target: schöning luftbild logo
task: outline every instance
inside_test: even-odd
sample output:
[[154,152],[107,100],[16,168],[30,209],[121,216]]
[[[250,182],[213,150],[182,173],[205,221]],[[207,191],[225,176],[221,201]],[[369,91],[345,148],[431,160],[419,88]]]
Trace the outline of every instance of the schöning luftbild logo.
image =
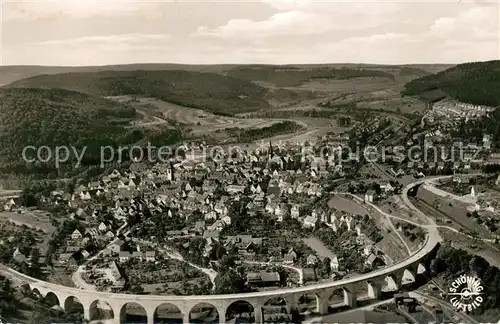
[[453,306],[459,310],[466,312],[470,312],[478,308],[482,304],[483,300],[484,288],[479,278],[472,276],[462,275],[454,280],[449,289],[450,302]]

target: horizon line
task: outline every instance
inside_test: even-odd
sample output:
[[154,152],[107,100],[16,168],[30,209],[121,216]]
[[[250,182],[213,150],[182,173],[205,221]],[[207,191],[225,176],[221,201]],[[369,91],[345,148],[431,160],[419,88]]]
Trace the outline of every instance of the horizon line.
[[409,63],[374,63],[352,62],[333,62],[311,63],[186,63],[164,62],[153,62],[131,63],[104,64],[100,65],[56,65],[34,64],[10,64],[8,65],[0,64],[0,68],[11,67],[50,67],[73,68],[99,67],[118,66],[149,65],[168,65],[191,66],[228,66],[235,65],[248,66],[252,65],[263,66],[296,66],[300,65],[302,66],[325,65],[360,65],[383,66],[394,66],[417,65],[455,65],[480,62],[500,61],[500,58],[496,59],[473,61],[451,62],[431,62]]

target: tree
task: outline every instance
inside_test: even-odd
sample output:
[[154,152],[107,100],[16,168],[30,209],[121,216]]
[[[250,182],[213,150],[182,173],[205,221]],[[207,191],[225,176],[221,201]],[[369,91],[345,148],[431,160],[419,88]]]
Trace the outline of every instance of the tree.
[[232,268],[234,267],[236,263],[234,262],[236,261],[234,256],[228,255],[223,255],[219,262],[220,266],[223,268],[227,269]]
[[216,250],[215,255],[216,260],[220,260],[226,256],[226,249],[222,246],[218,246]]
[[15,296],[15,291],[10,280],[0,275],[0,317],[2,318],[6,317],[8,318],[13,316],[17,314],[19,307],[19,302]]
[[475,274],[480,278],[482,278],[485,272],[489,267],[489,265],[487,261],[483,258],[479,256],[473,256],[469,263],[469,268],[471,272]]
[[218,294],[227,294],[240,293],[248,291],[245,281],[245,279],[232,269],[227,270],[219,273],[215,280],[215,286],[216,284],[215,293]]
[[318,267],[317,269],[318,273],[318,276],[321,277],[329,276],[331,273],[331,259],[328,257],[327,257],[323,259],[321,263]]
[[131,286],[129,290],[134,294],[140,294],[144,292],[144,289],[140,284],[136,283],[132,285]]
[[40,258],[40,253],[39,248],[35,247],[31,249],[29,267],[29,275],[35,278],[41,279],[43,272],[42,274],[41,266],[39,262]]

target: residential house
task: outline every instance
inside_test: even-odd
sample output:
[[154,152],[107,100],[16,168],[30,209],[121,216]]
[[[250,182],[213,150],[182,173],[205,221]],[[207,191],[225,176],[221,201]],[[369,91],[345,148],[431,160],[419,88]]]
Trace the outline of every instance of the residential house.
[[268,203],[267,203],[265,207],[265,211],[270,214],[274,214],[275,212],[275,210],[278,206],[279,205],[275,202],[270,202]]
[[303,227],[308,228],[314,228],[318,225],[319,221],[318,218],[311,216],[307,216],[303,221]]
[[205,214],[204,217],[205,220],[217,219],[217,212],[215,210],[211,210]]
[[307,261],[307,265],[316,265],[318,262],[318,260],[316,256],[311,254],[307,257],[306,263]]
[[278,285],[280,282],[280,276],[278,272],[262,272],[258,273],[248,273],[247,276],[247,285],[262,286],[269,286]]
[[68,245],[65,250],[66,253],[72,253],[70,254],[80,251],[81,248],[78,246]]
[[90,257],[90,252],[89,252],[86,250],[82,250],[81,252],[83,259],[88,259],[89,255]]
[[231,224],[231,217],[229,216],[223,216],[221,220],[223,221],[226,226],[232,225]]
[[78,240],[82,238],[83,237],[81,233],[78,229],[74,229],[76,230],[71,234],[71,239],[74,240]]
[[375,250],[373,245],[371,244],[369,244],[364,247],[363,252],[365,256],[368,256],[374,252],[374,250]]
[[146,251],[144,256],[146,261],[148,262],[152,262],[156,261],[156,252],[154,251]]
[[235,236],[228,236],[226,240],[224,245],[226,248],[233,247],[237,249],[241,253],[253,253],[258,247],[262,246],[262,238],[253,238],[252,235],[239,235]]
[[292,206],[290,213],[291,218],[295,218],[293,219],[299,218],[300,214],[300,209],[297,205],[293,205],[295,206]]
[[347,215],[344,219],[344,221],[347,227],[347,230],[350,231],[354,229],[355,225],[355,221],[353,217],[349,215]]
[[241,185],[229,185],[226,187],[226,191],[230,194],[244,193],[245,186]]
[[21,253],[19,249],[20,248],[16,248],[13,254],[13,257],[14,261],[20,264],[23,263],[27,263],[28,261],[24,254]]
[[376,194],[374,190],[368,190],[365,194],[365,195],[364,199],[365,203],[373,203],[375,200]]
[[385,261],[379,256],[373,253],[367,257],[367,258],[365,262],[366,265],[372,267],[378,267],[383,266],[385,265]]
[[98,227],[98,230],[101,232],[105,232],[109,229],[108,228],[104,222],[101,222]]
[[471,178],[467,176],[459,175],[453,177],[453,181],[460,184],[469,184],[471,180]]
[[384,184],[380,186],[381,190],[382,190],[386,193],[390,193],[394,192],[395,188],[395,187],[391,185],[391,183],[387,182],[389,183]]
[[140,251],[136,251],[132,252],[132,259],[137,260],[142,260],[144,258],[144,254]]
[[16,205],[14,200],[13,199],[9,199],[5,204],[4,206],[4,210],[7,211],[12,211],[15,207]]
[[131,259],[132,256],[130,252],[126,251],[121,251],[118,256],[120,261],[121,262],[125,262]]
[[339,269],[339,261],[337,256],[335,254],[331,259],[330,264],[331,270],[334,271],[338,271]]
[[288,253],[284,256],[283,263],[286,264],[292,264],[296,262],[297,256],[296,252],[292,249],[290,249]]
[[108,247],[111,252],[115,254],[117,254],[122,251],[123,247],[125,243],[125,242],[119,239],[114,242]]
[[215,206],[214,210],[219,214],[223,215],[223,216],[227,215],[228,211],[228,207],[225,204],[221,203],[217,203]]
[[63,265],[71,264],[75,263],[75,261],[73,257],[73,253],[61,253],[60,255],[59,253],[58,260],[61,265]]
[[312,281],[316,281],[317,279],[316,273],[314,268],[303,268],[302,271],[302,278],[304,282]]

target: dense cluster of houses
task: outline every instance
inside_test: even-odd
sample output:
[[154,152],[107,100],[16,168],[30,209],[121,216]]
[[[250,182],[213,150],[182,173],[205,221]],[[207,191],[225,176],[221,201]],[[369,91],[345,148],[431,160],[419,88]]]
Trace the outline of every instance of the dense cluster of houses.
[[[396,153],[393,148],[387,148],[385,156],[387,162],[395,162],[400,166],[389,170],[391,174],[396,177],[402,176],[408,173],[417,173],[422,177],[428,174],[442,173],[447,170],[458,172],[466,172],[472,169],[476,169],[484,165],[500,165],[500,155],[491,151],[492,147],[492,138],[490,134],[484,134],[481,143],[472,142],[468,140],[457,138],[450,138],[449,132],[439,126],[436,130],[431,129],[422,133],[415,134],[403,144],[403,149]],[[404,152],[404,156],[398,155]]]
[[[335,230],[344,223],[348,230],[359,231],[352,217],[348,215],[337,216],[333,212],[317,210],[306,211],[308,204],[324,194],[322,182],[332,169],[338,167],[312,157],[304,157],[298,148],[275,149],[271,146],[265,151],[254,153],[245,153],[235,157],[226,156],[223,160],[211,161],[192,159],[180,159],[167,163],[150,166],[140,163],[133,163],[128,170],[115,170],[97,180],[76,187],[74,192],[54,191],[41,199],[42,203],[63,206],[67,209],[69,218],[79,222],[79,229],[75,229],[54,256],[59,264],[65,266],[77,265],[99,251],[110,266],[133,260],[153,263],[157,258],[157,252],[153,249],[142,251],[130,251],[124,248],[125,242],[117,237],[129,226],[128,221],[131,217],[145,218],[156,215],[161,215],[167,218],[175,216],[187,220],[195,213],[201,214],[203,220],[181,230],[168,230],[166,239],[175,239],[180,237],[201,236],[206,240],[204,255],[209,256],[219,246],[229,249],[236,249],[240,254],[250,255],[258,251],[263,239],[243,235],[219,239],[221,231],[232,223],[232,216],[229,212],[230,203],[246,198],[245,207],[249,215],[260,213],[278,222],[291,218],[298,220],[304,228],[314,228],[323,223]],[[293,248],[281,255],[281,262],[292,264],[298,260]],[[316,263],[315,256],[309,256],[306,262],[311,265]],[[332,268],[338,268],[339,259],[332,261]],[[9,210],[16,203],[8,201]]]
[[496,108],[480,105],[476,105],[459,102],[448,100],[443,100],[433,104],[433,108],[429,115],[435,118],[446,116],[447,118],[462,119],[471,119],[478,118],[491,112]]

